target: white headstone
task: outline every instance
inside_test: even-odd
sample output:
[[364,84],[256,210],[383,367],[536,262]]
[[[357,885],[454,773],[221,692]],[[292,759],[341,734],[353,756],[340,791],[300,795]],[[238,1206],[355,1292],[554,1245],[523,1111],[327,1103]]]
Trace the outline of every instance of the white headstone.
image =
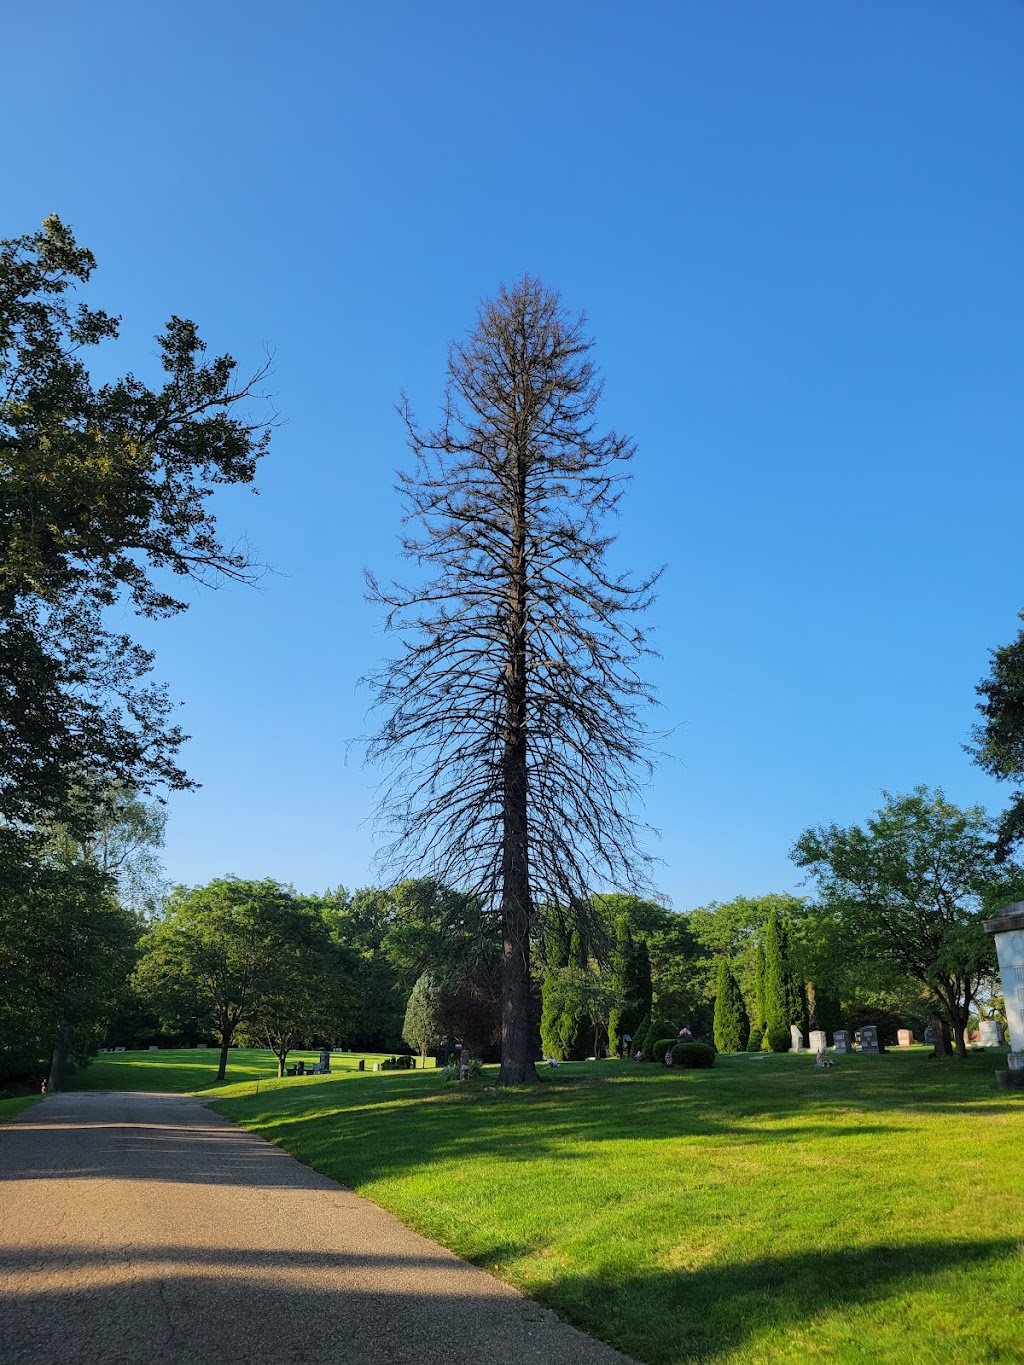
[[1004,1037],[1002,1028],[997,1020],[983,1020],[979,1022],[980,1042],[981,1047],[1000,1047],[1004,1045]]
[[804,1051],[803,1037],[801,1027],[795,1024],[791,1026],[791,1051],[798,1053]]
[[809,1037],[809,1044],[810,1050],[816,1053],[822,1052],[827,1049],[827,1036],[824,1030],[815,1030],[810,1032]]

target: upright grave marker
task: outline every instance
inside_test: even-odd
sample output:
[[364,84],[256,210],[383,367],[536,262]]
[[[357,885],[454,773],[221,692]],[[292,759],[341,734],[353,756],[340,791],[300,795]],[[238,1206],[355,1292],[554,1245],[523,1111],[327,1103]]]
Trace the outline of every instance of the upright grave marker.
[[901,1029],[897,1031],[897,1039],[899,1047],[908,1047],[912,1045],[914,1041],[914,1036],[912,1031],[908,1029]]
[[860,1030],[860,1044],[861,1052],[867,1054],[878,1054],[885,1051],[878,1037],[878,1031],[876,1026],[862,1026]]
[[810,1051],[817,1053],[824,1052],[827,1048],[827,1034],[822,1030],[815,1030],[810,1032],[809,1037],[809,1043]]
[[994,936],[1006,1010],[1010,1041],[1009,1070],[995,1072],[997,1084],[1024,1088],[1024,902],[1017,901],[1004,906],[997,917],[984,923],[985,930]]
[[791,1026],[791,1051],[798,1053],[804,1051],[802,1031],[800,1026],[795,1024]]
[[981,1020],[979,1026],[981,1047],[1000,1047],[1004,1045],[1004,1037],[1001,1025],[995,1020]]
[[837,1053],[848,1053],[852,1052],[852,1039],[849,1031],[841,1030],[837,1030],[834,1034],[834,1051]]

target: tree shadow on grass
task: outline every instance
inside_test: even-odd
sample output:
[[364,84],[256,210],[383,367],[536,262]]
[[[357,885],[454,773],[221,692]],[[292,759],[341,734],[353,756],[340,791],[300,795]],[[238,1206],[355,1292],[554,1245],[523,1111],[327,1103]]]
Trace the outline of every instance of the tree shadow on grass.
[[[712,1361],[753,1345],[761,1338],[795,1333],[785,1358],[805,1339],[808,1324],[892,1298],[889,1309],[879,1309],[889,1338],[913,1334],[900,1306],[907,1296],[944,1288],[942,1336],[950,1330],[974,1336],[971,1359],[1009,1360],[1011,1355],[985,1349],[990,1304],[978,1309],[977,1298],[963,1299],[963,1273],[984,1284],[985,1293],[1019,1263],[1019,1244],[1010,1238],[959,1241],[876,1245],[847,1250],[820,1250],[677,1272],[652,1270],[610,1283],[594,1277],[569,1275],[545,1285],[537,1297],[637,1358],[659,1365],[688,1361]],[[851,1331],[846,1347],[860,1359],[872,1358],[872,1344],[857,1341]],[[918,1343],[905,1338],[900,1356],[876,1355],[880,1359],[915,1359]],[[1012,1316],[1013,1296],[1009,1289],[1001,1311]],[[774,1359],[763,1345],[753,1359]],[[945,1350],[939,1339],[931,1350]]]

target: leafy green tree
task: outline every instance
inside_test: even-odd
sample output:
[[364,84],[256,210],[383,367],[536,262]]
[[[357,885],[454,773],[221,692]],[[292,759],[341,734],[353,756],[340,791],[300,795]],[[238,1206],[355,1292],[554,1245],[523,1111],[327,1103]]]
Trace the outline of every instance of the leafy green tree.
[[107,609],[122,600],[147,617],[179,613],[187,604],[168,590],[169,575],[207,582],[251,579],[254,567],[244,552],[222,546],[208,501],[218,484],[249,484],[268,439],[266,429],[237,414],[259,381],[238,385],[230,355],[207,360],[194,323],[173,316],[158,341],[165,381],[153,390],[132,375],[97,386],[84,363],[90,349],[117,337],[118,319],[69,297],[92,273],[96,261],[57,217],[49,217],[40,232],[0,242],[0,751],[0,817],[19,828],[51,820],[80,821],[92,812],[75,797],[82,781],[94,772],[144,792],[161,783],[176,789],[190,784],[175,758],[184,736],[170,721],[172,706],[163,689],[147,681],[154,657],[125,634],[108,629]]
[[418,1051],[425,1064],[426,1057],[431,1048],[437,1045],[441,1037],[439,1018],[440,993],[436,984],[429,974],[425,973],[416,980],[407,1006],[403,1028],[403,1039]]
[[721,958],[719,962],[714,1017],[714,1042],[719,1052],[738,1052],[745,1048],[750,1029],[750,1025],[742,996],[727,959]]
[[[976,690],[980,698],[977,708],[984,721],[972,729],[973,744],[967,749],[985,771],[1002,781],[1024,781],[1024,629],[1011,643],[992,651],[990,675],[980,683]],[[1024,789],[1012,792],[1010,806],[1000,819],[996,832],[996,853],[999,861],[1005,861],[1024,838]]]
[[136,970],[136,985],[141,995],[163,1011],[196,1020],[219,1040],[220,1050],[217,1079],[225,1078],[229,1049],[239,1031],[257,1029],[262,1005],[281,996],[282,974],[292,970],[292,947],[308,927],[291,891],[270,880],[257,881],[223,878],[194,889],[175,888],[163,918],[152,927],[144,942],[144,954]]
[[288,1054],[296,1047],[315,1045],[329,1047],[349,1031],[357,1006],[357,960],[352,952],[334,943],[315,902],[296,897],[290,903],[283,901],[267,930],[273,934],[273,951],[261,983],[258,1001],[250,1019],[239,1028],[239,1038],[249,1038],[272,1049],[278,1061],[278,1075],[283,1078]]
[[648,863],[632,806],[650,762],[643,714],[654,699],[639,670],[649,649],[641,620],[658,575],[637,582],[609,569],[606,519],[619,505],[633,444],[615,431],[600,433],[594,420],[601,393],[582,319],[569,317],[555,294],[527,276],[483,306],[469,338],[450,347],[447,389],[438,425],[425,431],[405,407],[406,427],[417,468],[400,476],[407,503],[403,551],[424,575],[413,585],[386,585],[370,577],[371,592],[400,641],[397,653],[372,679],[383,720],[368,755],[388,768],[380,817],[394,837],[391,859],[473,892],[500,924],[502,940],[502,1085],[535,1079],[532,953],[542,905],[584,906],[594,884],[636,885]]
[[86,1062],[101,1040],[108,1020],[126,992],[140,926],[135,916],[118,903],[112,876],[85,860],[62,860],[51,851],[34,852],[19,864],[5,862],[0,878],[0,1077],[34,1074],[48,1061],[50,1089],[61,1090],[69,1060]]
[[620,915],[616,923],[616,937],[610,965],[610,983],[615,1001],[609,1015],[608,1025],[609,1043],[612,1053],[618,1056],[622,1055],[624,1035],[634,1036],[641,1018],[650,1013],[652,1002],[652,987],[649,954],[645,940],[634,941],[628,915]]
[[994,823],[980,807],[958,808],[947,801],[941,791],[921,786],[908,795],[885,795],[885,804],[862,826],[823,826],[803,832],[790,856],[817,880],[823,913],[831,917],[849,952],[880,969],[918,981],[939,1002],[963,1057],[970,1009],[979,988],[994,971],[994,945],[982,926],[987,909],[1005,897],[1010,886],[1019,884],[1021,868],[997,866],[993,846]]

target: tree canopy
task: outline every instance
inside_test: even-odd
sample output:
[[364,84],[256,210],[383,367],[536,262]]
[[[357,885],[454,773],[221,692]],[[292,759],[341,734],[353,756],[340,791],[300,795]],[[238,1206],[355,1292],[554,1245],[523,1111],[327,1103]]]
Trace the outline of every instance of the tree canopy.
[[941,1006],[963,1056],[968,1015],[979,986],[994,970],[994,946],[982,923],[987,908],[1004,897],[1020,870],[996,867],[993,850],[993,822],[980,807],[957,808],[940,792],[921,786],[908,795],[885,795],[885,803],[865,824],[842,828],[834,824],[805,830],[790,853],[797,865],[808,869],[818,885],[822,912],[834,918],[846,954],[879,964],[922,984]]
[[41,818],[88,819],[89,807],[74,800],[75,788],[95,774],[141,791],[189,785],[175,755],[185,736],[170,722],[171,704],[164,689],[148,680],[154,656],[107,622],[107,609],[122,601],[146,616],[166,616],[186,608],[174,579],[210,582],[251,579],[254,567],[245,549],[222,545],[209,501],[217,485],[250,483],[269,439],[266,426],[237,414],[259,382],[235,383],[235,361],[227,354],[207,360],[195,323],[173,316],[157,340],[165,381],[153,389],[131,374],[97,386],[85,363],[89,350],[118,336],[118,319],[69,296],[91,278],[96,260],[58,217],[49,217],[39,232],[0,242],[0,749],[0,819],[31,826]]

